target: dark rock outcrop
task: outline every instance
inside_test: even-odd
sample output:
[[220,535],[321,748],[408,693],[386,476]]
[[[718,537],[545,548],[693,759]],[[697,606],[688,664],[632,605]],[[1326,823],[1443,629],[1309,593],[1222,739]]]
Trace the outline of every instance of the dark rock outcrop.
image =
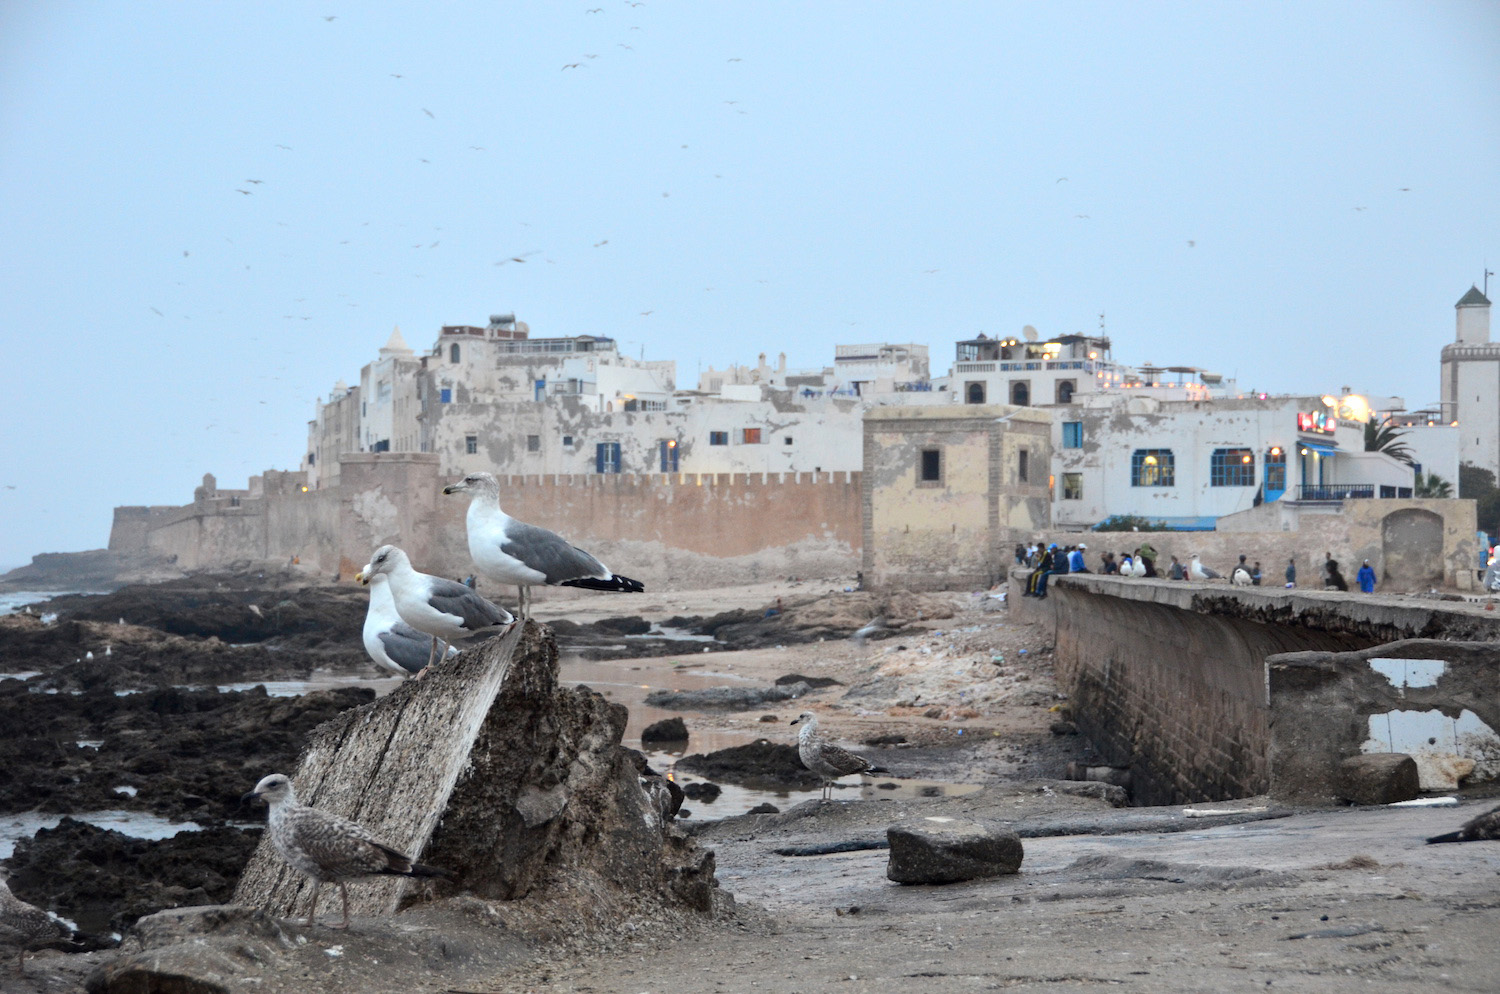
[[689,737],[688,730],[684,721],[679,715],[653,723],[646,727],[641,734],[641,742],[674,742],[685,743]]

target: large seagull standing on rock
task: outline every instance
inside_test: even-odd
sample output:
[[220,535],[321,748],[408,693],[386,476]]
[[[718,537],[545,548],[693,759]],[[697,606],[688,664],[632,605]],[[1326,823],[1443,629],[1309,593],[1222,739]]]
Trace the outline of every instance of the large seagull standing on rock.
[[[363,642],[368,654],[379,665],[404,677],[422,674],[431,660],[430,637],[402,620],[396,606],[387,573],[374,573],[369,579],[370,598],[362,633]],[[444,655],[445,659],[457,654],[459,650],[449,645]]]
[[471,557],[480,573],[494,582],[518,586],[518,611],[523,618],[528,616],[528,589],[535,584],[562,585],[602,591],[642,592],[645,585],[636,580],[614,574],[594,557],[551,531],[514,520],[502,510],[499,503],[499,484],[494,476],[485,472],[467,474],[461,481],[444,487],[443,494],[469,493],[470,505],[467,514],[467,534]]
[[446,871],[417,863],[397,850],[380,842],[365,828],[349,820],[299,804],[290,778],[281,774],[272,774],[263,778],[254,789],[243,796],[242,803],[263,797],[270,806],[268,829],[274,847],[288,865],[314,881],[308,924],[314,924],[319,891],[324,883],[337,883],[343,900],[343,920],[336,928],[348,928],[349,920],[346,880],[375,875],[402,875],[412,877],[451,877]]
[[487,600],[462,583],[416,571],[403,550],[392,545],[385,545],[376,550],[370,561],[355,577],[360,582],[369,586],[377,575],[386,575],[397,612],[405,623],[433,638],[427,666],[436,658],[438,639],[447,642],[479,634],[497,634],[515,620],[509,612]]

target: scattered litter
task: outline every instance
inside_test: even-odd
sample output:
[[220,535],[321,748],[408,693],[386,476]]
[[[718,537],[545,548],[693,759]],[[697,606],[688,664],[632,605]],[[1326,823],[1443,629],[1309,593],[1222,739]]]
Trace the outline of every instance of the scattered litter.
[[343,945],[337,945],[335,946],[329,947],[324,950],[325,954],[331,958],[338,958],[343,956]]
[[1188,818],[1200,818],[1264,812],[1268,810],[1268,806],[1263,805],[1249,807],[1228,809],[1183,808],[1183,815]]

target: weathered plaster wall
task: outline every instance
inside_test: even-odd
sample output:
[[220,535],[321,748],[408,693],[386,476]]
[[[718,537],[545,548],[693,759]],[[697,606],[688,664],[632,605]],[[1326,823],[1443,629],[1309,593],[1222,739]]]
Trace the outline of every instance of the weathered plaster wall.
[[1027,570],[1011,571],[1008,602],[1016,619],[1053,627],[1059,685],[1068,695],[1072,718],[1111,764],[1131,768],[1133,797],[1139,804],[1215,800],[1264,792],[1270,784],[1270,736],[1266,675],[1266,658],[1280,653],[1353,651],[1413,637],[1438,637],[1447,640],[1500,639],[1500,617],[1475,605],[1332,592],[1194,585],[1168,581],[1073,575],[1052,578],[1045,602],[1020,597]]
[[[1026,535],[1047,520],[1047,476],[1051,459],[1047,413],[1023,408],[979,406],[883,408],[867,412],[864,425],[863,570],[867,584],[875,588],[950,589],[990,585],[1004,571],[1015,536]],[[939,452],[940,480],[922,481],[923,451]],[[1025,452],[1025,480],[1020,474]]]
[[[1493,641],[1470,642],[1423,639],[1392,642],[1352,652],[1295,652],[1268,657],[1270,793],[1288,803],[1336,803],[1339,799],[1339,763],[1359,754],[1369,734],[1370,716],[1393,712],[1435,710],[1452,719],[1469,710],[1492,729],[1500,729],[1500,648]],[[1370,665],[1376,659],[1440,660],[1446,665],[1432,684],[1424,686],[1397,686]]]

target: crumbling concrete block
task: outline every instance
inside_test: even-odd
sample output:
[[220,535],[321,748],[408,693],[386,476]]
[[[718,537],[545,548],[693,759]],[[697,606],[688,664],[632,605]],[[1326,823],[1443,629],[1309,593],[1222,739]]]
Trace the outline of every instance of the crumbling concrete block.
[[1417,765],[1412,756],[1401,753],[1374,753],[1354,756],[1344,759],[1339,766],[1338,790],[1343,799],[1355,804],[1369,805],[1388,804],[1413,799],[1419,795],[1420,785]]

